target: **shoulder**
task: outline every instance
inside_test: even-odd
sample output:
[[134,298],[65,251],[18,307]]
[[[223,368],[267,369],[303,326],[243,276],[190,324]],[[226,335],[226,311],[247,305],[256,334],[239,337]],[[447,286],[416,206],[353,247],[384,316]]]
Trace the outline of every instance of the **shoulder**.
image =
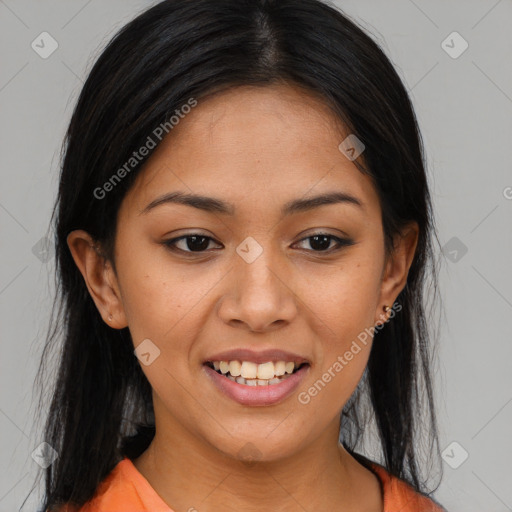
[[382,466],[375,463],[371,463],[371,468],[378,477],[382,486],[384,506],[384,512],[391,512],[395,510],[399,510],[403,512],[447,512],[438,503],[426,496],[417,492],[415,489],[406,482],[392,475]]
[[123,507],[127,507],[131,510],[139,512],[145,512],[149,510],[145,506],[137,490],[132,469],[132,464],[129,459],[124,458],[112,470],[99,485],[92,499],[79,508],[73,506],[69,504],[65,505],[59,512],[120,512],[127,509]]

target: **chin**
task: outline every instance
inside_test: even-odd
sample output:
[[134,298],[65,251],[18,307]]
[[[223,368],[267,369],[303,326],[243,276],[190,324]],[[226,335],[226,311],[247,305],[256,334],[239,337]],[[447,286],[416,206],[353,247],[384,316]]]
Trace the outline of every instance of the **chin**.
[[271,462],[286,458],[294,454],[298,449],[297,443],[298,439],[287,431],[286,436],[274,436],[274,434],[262,434],[260,430],[259,432],[248,432],[242,437],[232,437],[224,438],[221,442],[217,441],[214,445],[217,449],[230,458],[246,464],[250,466],[262,462]]

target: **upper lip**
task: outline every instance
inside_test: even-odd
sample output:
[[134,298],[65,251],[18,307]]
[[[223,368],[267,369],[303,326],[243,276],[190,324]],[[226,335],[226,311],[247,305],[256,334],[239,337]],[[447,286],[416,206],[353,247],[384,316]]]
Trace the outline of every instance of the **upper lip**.
[[232,361],[236,360],[241,361],[248,361],[260,364],[272,361],[282,361],[289,362],[291,361],[297,364],[309,363],[308,359],[295,353],[290,352],[277,349],[270,349],[258,351],[249,349],[239,348],[225,351],[214,354],[205,359],[203,363],[218,361]]

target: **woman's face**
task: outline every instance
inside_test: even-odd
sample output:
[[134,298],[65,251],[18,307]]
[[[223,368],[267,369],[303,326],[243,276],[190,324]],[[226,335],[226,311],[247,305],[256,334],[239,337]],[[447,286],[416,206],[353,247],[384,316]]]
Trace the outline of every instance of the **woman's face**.
[[[160,144],[124,199],[119,212],[115,248],[116,274],[108,274],[117,298],[96,301],[106,320],[109,311],[115,318],[108,324],[119,328],[128,326],[143,369],[153,389],[157,434],[165,431],[188,436],[234,457],[272,460],[289,455],[338,427],[340,412],[361,378],[373,342],[367,331],[383,320],[383,304],[392,305],[403,286],[415,247],[416,234],[400,245],[395,258],[386,262],[379,198],[369,177],[361,173],[338,147],[348,133],[342,134],[325,106],[300,90],[283,85],[256,88],[242,87],[199,101]],[[215,372],[208,364],[222,360],[244,361],[243,372],[250,377],[282,372],[280,362],[308,362],[296,373],[271,385],[265,377],[257,387],[241,384]],[[166,201],[160,199],[175,193],[208,197],[212,200]],[[354,199],[307,202],[315,197],[335,193]],[[233,362],[229,367],[235,375],[243,369]],[[262,368],[250,363],[275,362]],[[234,349],[247,352],[221,355]]]

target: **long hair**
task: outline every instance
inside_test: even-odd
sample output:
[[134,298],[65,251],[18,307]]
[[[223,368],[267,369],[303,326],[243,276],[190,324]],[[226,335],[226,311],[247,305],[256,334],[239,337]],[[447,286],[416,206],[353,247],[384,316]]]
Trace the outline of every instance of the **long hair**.
[[[42,510],[55,510],[59,504],[70,502],[80,506],[93,496],[98,485],[124,456],[135,458],[147,448],[155,433],[151,388],[136,357],[128,329],[114,330],[104,323],[67,246],[66,237],[73,229],[84,229],[101,245],[115,269],[113,248],[119,205],[151,153],[140,159],[103,199],[98,192],[147,140],[157,127],[164,125],[192,98],[199,102],[208,95],[243,85],[264,86],[280,83],[298,86],[322,100],[350,132],[365,144],[364,159],[354,160],[360,171],[371,176],[379,196],[386,247],[391,252],[393,238],[409,220],[419,223],[418,244],[405,287],[396,299],[403,309],[376,334],[364,377],[342,412],[340,426],[344,447],[366,464],[367,459],[355,451],[373,420],[376,428],[381,461],[390,473],[409,482],[419,492],[428,493],[420,468],[439,452],[432,383],[433,335],[429,332],[427,302],[438,291],[434,244],[437,239],[427,179],[423,143],[408,92],[389,59],[367,33],[336,8],[317,0],[164,0],[137,16],[112,38],[95,63],[80,93],[62,146],[59,188],[53,215],[57,292],[36,381],[41,389],[48,385],[51,399],[45,420],[44,439],[59,455],[45,471],[45,496]],[[52,366],[52,354],[56,354],[57,366]]]

